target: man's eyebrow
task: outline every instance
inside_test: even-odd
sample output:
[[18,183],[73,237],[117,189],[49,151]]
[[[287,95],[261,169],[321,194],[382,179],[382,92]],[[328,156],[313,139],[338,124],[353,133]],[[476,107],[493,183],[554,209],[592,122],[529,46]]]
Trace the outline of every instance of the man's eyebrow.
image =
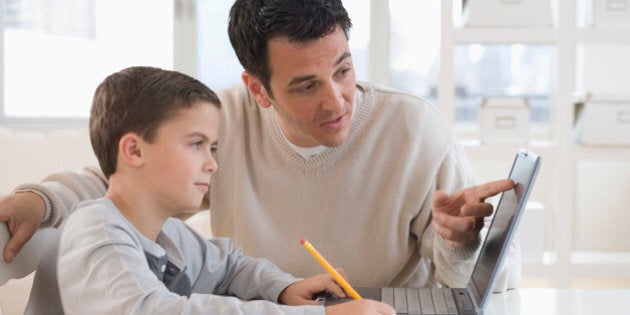
[[[292,79],[288,84],[288,86],[290,86],[306,81],[310,80],[315,78],[315,75],[306,75],[302,76],[299,76]],[[336,66],[343,62],[343,61],[351,56],[350,52],[344,52],[335,62],[335,66]]]
[[350,57],[351,55],[351,53],[349,52],[344,52],[337,60],[335,63],[335,65],[338,65],[344,61],[345,59]]
[[299,76],[294,78],[289,82],[288,86],[290,87],[290,86],[298,84],[302,82],[310,80],[315,78],[315,75],[307,75],[303,76]]

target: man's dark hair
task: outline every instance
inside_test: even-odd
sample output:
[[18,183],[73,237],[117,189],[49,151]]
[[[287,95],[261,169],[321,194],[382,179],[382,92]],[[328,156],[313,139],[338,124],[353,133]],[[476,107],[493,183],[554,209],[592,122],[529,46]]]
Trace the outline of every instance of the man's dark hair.
[[179,110],[192,107],[199,101],[209,102],[220,109],[220,102],[216,94],[209,88],[198,80],[179,72],[150,67],[130,67],[110,75],[98,86],[94,94],[89,122],[90,138],[92,146],[101,168],[107,178],[116,171],[118,151],[118,144],[122,136],[130,132],[134,132],[150,143],[154,140],[158,129],[163,122],[173,117]]
[[280,37],[287,37],[290,41],[304,42],[320,38],[330,34],[338,27],[342,29],[347,39],[352,24],[347,12],[343,6],[340,0],[236,0],[231,9],[228,27],[229,38],[239,60],[244,69],[260,80],[271,96],[271,92],[269,84],[271,72],[268,62],[268,41],[273,38]]

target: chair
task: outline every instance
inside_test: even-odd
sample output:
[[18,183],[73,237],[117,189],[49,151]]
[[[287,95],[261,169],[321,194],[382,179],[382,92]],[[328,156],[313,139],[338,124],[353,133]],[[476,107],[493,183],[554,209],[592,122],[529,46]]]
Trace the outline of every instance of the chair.
[[[0,287],[4,286],[10,279],[19,279],[24,278],[33,273],[36,269],[39,262],[40,256],[47,242],[52,236],[55,229],[51,228],[39,229],[31,239],[16,256],[11,264],[7,264],[0,255]],[[0,253],[3,251],[6,243],[10,237],[9,231],[5,223],[0,222]],[[24,284],[14,286],[25,292],[10,292],[21,295],[19,299],[11,300],[11,303],[24,303],[28,298],[29,291]],[[16,308],[14,304],[9,308],[5,300],[5,306],[0,305],[0,315],[2,315],[4,310],[6,315],[9,315],[12,308]],[[21,307],[23,311],[23,306],[19,306]]]

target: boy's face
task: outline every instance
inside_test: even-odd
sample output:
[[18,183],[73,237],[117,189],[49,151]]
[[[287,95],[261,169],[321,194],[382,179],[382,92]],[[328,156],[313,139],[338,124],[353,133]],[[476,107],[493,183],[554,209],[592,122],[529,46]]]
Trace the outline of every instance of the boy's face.
[[219,110],[216,106],[201,100],[190,108],[180,110],[170,119],[162,123],[153,142],[147,145],[144,152],[146,184],[152,186],[152,191],[156,192],[154,197],[157,204],[170,211],[178,212],[197,209],[200,205],[204,196],[208,191],[212,173],[219,167],[211,154],[216,151],[220,119]]
[[304,147],[323,145],[331,147],[341,145],[348,136],[352,114],[356,79],[347,39],[342,29],[337,28],[334,32],[322,38],[304,43],[292,42],[285,38],[274,38],[268,41],[269,63],[271,71],[270,84],[273,98],[262,87],[262,91],[256,98],[262,106],[273,105],[277,113],[278,120],[284,134],[293,144]]

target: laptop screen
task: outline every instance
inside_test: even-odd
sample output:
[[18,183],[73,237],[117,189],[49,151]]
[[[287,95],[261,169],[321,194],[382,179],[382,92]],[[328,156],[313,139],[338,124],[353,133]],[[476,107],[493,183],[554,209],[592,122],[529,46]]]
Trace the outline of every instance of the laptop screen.
[[481,248],[477,262],[471,276],[471,283],[475,288],[475,294],[481,294],[481,300],[480,307],[484,306],[487,299],[491,292],[495,277],[498,276],[498,271],[494,273],[495,268],[500,268],[500,259],[506,252],[513,234],[515,233],[515,226],[526,203],[539,167],[540,158],[531,152],[524,150],[519,150],[513,164],[509,177],[515,184],[514,188],[502,194],[483,244]]

